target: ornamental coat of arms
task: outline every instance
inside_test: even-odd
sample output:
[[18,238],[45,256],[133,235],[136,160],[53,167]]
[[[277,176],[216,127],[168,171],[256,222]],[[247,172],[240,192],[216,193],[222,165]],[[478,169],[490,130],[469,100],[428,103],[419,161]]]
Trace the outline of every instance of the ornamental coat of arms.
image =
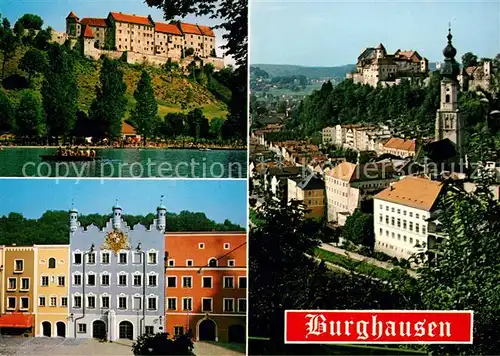
[[104,244],[102,245],[102,249],[109,250],[113,251],[116,256],[120,250],[129,250],[130,246],[127,235],[119,230],[116,229],[108,233],[107,233]]

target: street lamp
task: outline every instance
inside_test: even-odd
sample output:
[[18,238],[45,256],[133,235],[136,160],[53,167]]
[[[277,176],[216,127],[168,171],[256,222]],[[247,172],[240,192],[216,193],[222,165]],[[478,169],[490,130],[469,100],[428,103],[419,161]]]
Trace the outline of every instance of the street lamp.
[[136,251],[141,254],[141,259],[143,267],[143,271],[142,284],[143,288],[142,303],[142,319],[140,327],[141,334],[145,334],[145,315],[146,305],[145,307],[146,302],[145,298],[146,292],[146,254],[142,249],[142,243],[140,242],[139,241]]

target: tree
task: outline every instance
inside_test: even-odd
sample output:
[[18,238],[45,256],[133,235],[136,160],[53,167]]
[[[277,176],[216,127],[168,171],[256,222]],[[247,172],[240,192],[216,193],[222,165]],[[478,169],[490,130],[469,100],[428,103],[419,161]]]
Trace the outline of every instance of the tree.
[[225,120],[224,118],[219,117],[215,117],[210,120],[210,131],[209,129],[211,136],[220,140],[223,138],[223,128]]
[[14,109],[9,99],[3,91],[0,91],[0,132],[8,132],[13,128],[14,124]]
[[462,65],[465,69],[466,68],[470,66],[477,66],[478,64],[478,59],[477,55],[476,55],[471,52],[466,52],[462,57]]
[[52,37],[52,29],[51,27],[47,27],[46,29],[38,31],[38,32],[34,38],[33,43],[34,41],[34,46],[38,49],[43,51],[48,50],[49,45]]
[[175,137],[184,134],[185,130],[186,115],[182,113],[168,113],[164,119],[165,126],[163,131],[162,129],[162,134],[167,137]]
[[500,204],[491,193],[492,178],[483,173],[476,182],[477,190],[470,194],[455,184],[449,185],[439,206],[438,219],[442,223],[444,240],[437,248],[439,252],[437,263],[427,263],[418,271],[420,275],[417,288],[422,291],[423,304],[422,309],[455,310],[474,310],[474,345],[433,345],[428,348],[438,354],[488,355],[497,353],[500,348],[500,339],[496,331],[500,318],[500,277],[498,273],[500,266]]
[[143,136],[143,143],[146,144],[147,138],[151,136],[153,132],[155,120],[158,112],[158,106],[155,97],[150,75],[143,69],[141,76],[134,93],[134,97],[136,100],[136,106],[131,115],[131,120],[133,120],[137,126],[138,133]]
[[373,215],[364,213],[357,209],[353,214],[346,219],[346,223],[343,230],[342,235],[348,240],[356,244],[361,244],[367,246],[373,250],[375,240],[373,228]]
[[208,119],[204,116],[203,112],[200,108],[196,108],[188,113],[186,117],[187,121],[188,130],[188,134],[196,139],[205,138],[208,136],[209,128],[209,124]]
[[186,49],[184,54],[185,54],[186,57],[192,56],[194,53],[194,49],[191,47],[190,47]]
[[169,338],[169,333],[158,333],[154,335],[149,335],[145,334],[140,336],[133,345],[132,348],[133,353],[138,356],[153,355],[194,355],[193,350],[194,344],[190,337],[187,334],[173,338]]
[[11,28],[9,20],[7,18],[3,18],[0,27],[0,52],[2,55],[2,62],[1,79],[3,79],[5,74],[5,68],[6,64],[14,55],[16,50],[19,43],[17,38]]
[[72,58],[59,46],[55,45],[51,45],[48,54],[48,66],[45,72],[42,88],[43,105],[46,117],[47,132],[50,139],[54,137],[57,141],[60,136],[66,136],[70,134],[75,124],[76,119],[78,91],[75,75],[74,75]]
[[113,140],[121,136],[122,120],[126,110],[127,100],[125,95],[126,91],[126,85],[123,79],[123,72],[119,67],[117,60],[111,60],[105,57],[103,61],[100,76],[100,87],[96,87],[96,97],[93,101],[89,113],[90,120],[96,128],[95,133],[97,137],[102,138],[106,137]]
[[33,14],[24,14],[22,17],[17,20],[16,25],[19,24],[25,29],[41,30],[44,22],[42,18],[40,16]]
[[32,48],[27,51],[22,58],[19,64],[19,69],[20,69],[28,73],[28,80],[31,84],[31,79],[34,74],[39,73],[43,73],[47,66],[47,60],[44,54],[40,51],[36,49]]
[[34,138],[39,139],[45,134],[45,128],[42,105],[39,99],[29,91],[26,91],[22,96],[16,112],[16,135],[22,137]]

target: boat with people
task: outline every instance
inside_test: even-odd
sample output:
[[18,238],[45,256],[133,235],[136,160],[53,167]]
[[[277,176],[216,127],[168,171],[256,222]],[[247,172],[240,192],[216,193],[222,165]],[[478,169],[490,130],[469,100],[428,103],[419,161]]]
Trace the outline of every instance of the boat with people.
[[64,148],[60,146],[57,150],[55,155],[40,155],[42,161],[70,162],[78,161],[76,162],[85,161],[94,161],[100,159],[96,155],[96,150],[88,148],[70,147]]

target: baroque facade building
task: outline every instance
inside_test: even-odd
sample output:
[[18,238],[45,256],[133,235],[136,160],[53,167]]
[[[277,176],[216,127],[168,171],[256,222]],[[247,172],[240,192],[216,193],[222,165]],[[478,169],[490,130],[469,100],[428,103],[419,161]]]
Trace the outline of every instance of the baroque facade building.
[[161,204],[157,209],[157,217],[149,228],[139,224],[131,228],[122,219],[122,208],[118,205],[114,205],[112,218],[102,230],[93,225],[83,228],[78,221],[78,213],[74,208],[70,212],[70,254],[71,261],[70,276],[70,321],[69,328],[71,337],[80,338],[106,338],[112,341],[122,338],[135,340],[140,334],[161,332],[164,328],[165,319],[164,300],[164,257],[165,245],[164,236],[166,221],[166,208]]

